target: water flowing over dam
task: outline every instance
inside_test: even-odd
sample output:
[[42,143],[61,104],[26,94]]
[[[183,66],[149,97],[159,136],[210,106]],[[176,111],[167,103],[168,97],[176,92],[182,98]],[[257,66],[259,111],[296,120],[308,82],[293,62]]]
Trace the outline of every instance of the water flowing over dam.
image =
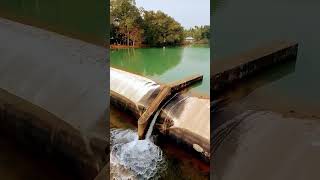
[[[210,99],[201,97],[194,96],[184,93],[175,96],[161,111],[155,126],[161,133],[170,138],[176,140],[179,144],[183,144],[189,147],[206,159],[207,161],[210,156]],[[137,119],[144,112],[160,91],[160,83],[158,83],[142,76],[117,69],[113,68],[110,68],[110,79],[111,103],[123,110],[132,113]]]
[[108,142],[106,137],[107,127],[107,91],[105,85],[107,81],[106,75],[107,71],[105,67],[106,61],[100,57],[106,57],[107,52],[105,48],[43,30],[0,18],[0,41],[5,43],[0,44],[0,124],[1,133],[5,133],[19,142],[40,152],[46,152],[57,159],[61,160],[62,164],[67,164],[69,169],[82,174],[78,175],[84,179],[93,179],[108,161],[105,152]]

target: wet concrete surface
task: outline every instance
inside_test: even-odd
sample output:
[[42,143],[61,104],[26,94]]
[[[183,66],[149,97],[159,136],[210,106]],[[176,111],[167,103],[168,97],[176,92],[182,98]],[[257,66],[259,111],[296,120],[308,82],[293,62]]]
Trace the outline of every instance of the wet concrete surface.
[[101,170],[106,162],[105,152],[104,150],[107,146],[107,133],[108,95],[108,80],[106,75],[109,71],[106,67],[107,52],[105,48],[32,27],[0,18],[0,64],[0,96],[1,118],[2,128],[9,127],[13,129],[5,129],[21,142],[29,141],[28,145],[32,145],[33,141],[43,145],[38,147],[43,147],[45,152],[57,152],[69,160],[78,162],[77,166],[84,169],[78,173],[84,173],[86,166],[90,168],[88,177],[93,177]]

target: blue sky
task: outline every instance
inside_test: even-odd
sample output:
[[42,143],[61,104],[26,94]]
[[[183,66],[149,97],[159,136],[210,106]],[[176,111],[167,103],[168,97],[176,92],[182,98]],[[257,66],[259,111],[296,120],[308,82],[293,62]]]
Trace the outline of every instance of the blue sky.
[[183,27],[188,28],[192,27],[196,25],[209,25],[210,23],[210,0],[135,0],[136,2],[137,7],[142,7],[146,10],[160,10],[172,17],[180,23],[181,23]]

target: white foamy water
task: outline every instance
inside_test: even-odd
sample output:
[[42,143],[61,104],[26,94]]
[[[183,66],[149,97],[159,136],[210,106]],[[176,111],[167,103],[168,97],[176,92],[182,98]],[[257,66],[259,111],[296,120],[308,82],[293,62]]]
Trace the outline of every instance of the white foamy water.
[[158,179],[160,174],[164,172],[166,167],[165,159],[160,148],[154,144],[150,138],[143,140],[138,140],[137,132],[129,129],[111,129],[111,149],[110,156],[111,178],[116,179],[122,180],[127,179]]

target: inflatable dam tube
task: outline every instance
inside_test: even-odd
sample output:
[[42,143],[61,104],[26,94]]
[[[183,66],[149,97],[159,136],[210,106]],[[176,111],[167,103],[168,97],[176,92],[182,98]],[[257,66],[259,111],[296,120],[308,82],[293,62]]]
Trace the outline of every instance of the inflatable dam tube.
[[0,18],[0,41],[5,43],[0,43],[0,124],[1,132],[11,136],[27,147],[31,147],[40,152],[46,152],[55,159],[60,159],[60,163],[77,172],[81,179],[94,179],[108,161],[105,150],[109,144],[106,137],[108,108],[107,84],[108,80],[106,75],[108,70],[106,66],[107,49],[94,45],[29,26],[17,23]]
[[[209,160],[210,156],[210,98],[207,99],[194,96],[190,96],[185,94],[179,94],[172,99],[161,112],[160,117],[157,121],[160,125],[156,126],[161,133],[171,138],[175,139],[179,142],[192,148],[195,152],[200,153],[205,160]],[[160,86],[159,84],[147,78],[131,73],[110,67],[110,79],[111,103],[125,111],[129,111],[138,119],[159,92]]]

